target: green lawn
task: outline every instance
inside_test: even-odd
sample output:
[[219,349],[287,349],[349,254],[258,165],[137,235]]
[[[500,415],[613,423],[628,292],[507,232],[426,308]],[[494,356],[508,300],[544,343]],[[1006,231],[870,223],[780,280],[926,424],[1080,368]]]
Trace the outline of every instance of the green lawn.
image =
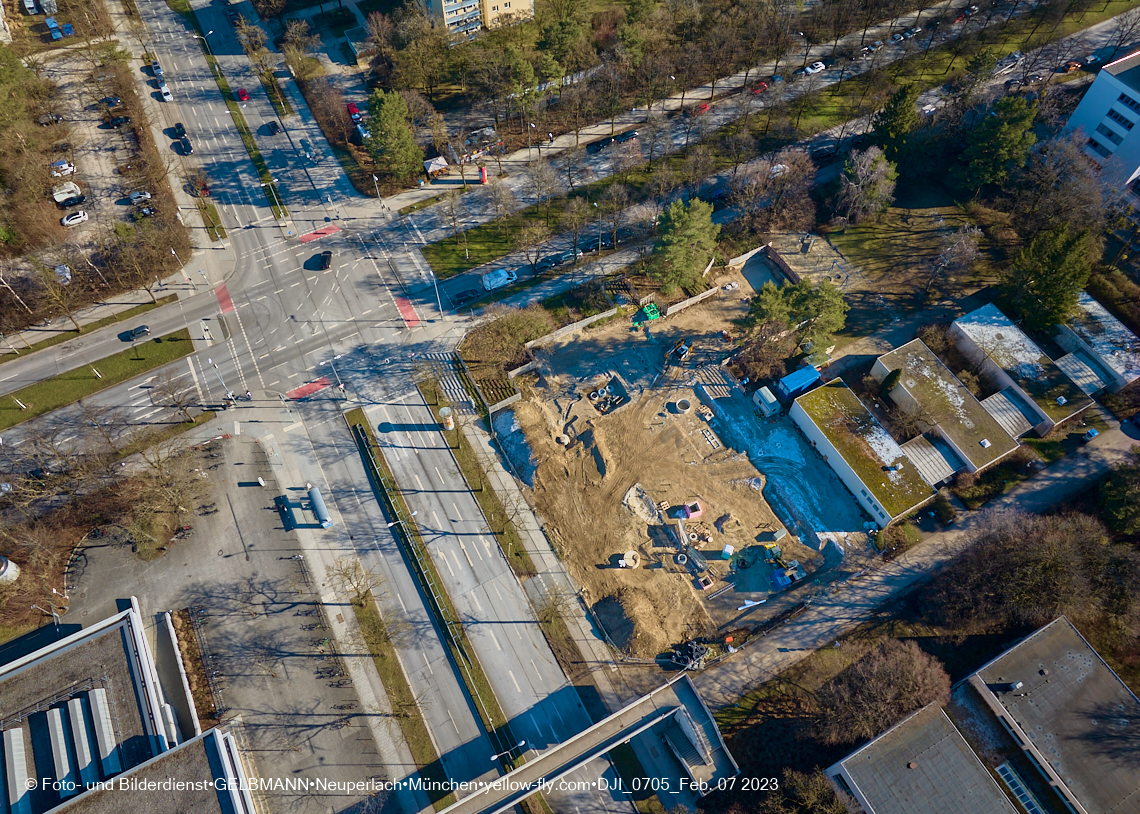
[[[90,365],[42,381],[0,398],[0,431],[35,417],[67,405],[185,356],[194,350],[187,328],[174,333],[154,338],[111,356],[94,361],[93,365],[102,377],[96,376]],[[23,410],[16,402],[17,398],[24,406]]]
[[219,213],[216,206],[211,203],[207,203],[201,199],[197,199],[196,203],[209,237],[213,241],[223,240],[227,235],[224,227],[221,222]]
[[[177,294],[157,299],[157,303],[147,303],[139,305],[120,313],[109,316],[83,326],[85,334],[101,328],[119,322],[132,319],[160,306],[177,300]],[[72,330],[68,330],[53,337],[30,344],[30,348],[16,348],[21,355],[29,351],[33,352],[62,343],[74,338],[79,334]],[[0,364],[20,357],[8,348],[10,338],[6,338],[3,349],[4,353],[0,358]]]

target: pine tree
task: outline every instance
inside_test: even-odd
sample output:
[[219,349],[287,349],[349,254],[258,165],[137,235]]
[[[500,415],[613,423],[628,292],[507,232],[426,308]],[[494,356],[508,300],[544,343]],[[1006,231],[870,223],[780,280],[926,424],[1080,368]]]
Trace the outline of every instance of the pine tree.
[[1006,288],[1015,308],[1030,329],[1040,330],[1065,321],[1075,309],[1080,291],[1087,284],[1091,270],[1088,248],[1089,235],[1086,231],[1071,235],[1067,223],[1036,235],[1016,259],[1007,276]]
[[874,143],[881,147],[889,161],[896,164],[905,153],[910,134],[919,126],[919,116],[917,110],[917,103],[921,90],[917,83],[901,87],[893,93],[882,110],[875,114],[872,121]]
[[379,89],[373,92],[369,105],[372,116],[372,131],[365,145],[381,173],[389,178],[400,180],[409,178],[422,170],[423,151],[415,142],[407,105],[404,99],[395,91],[386,92]]
[[692,199],[687,205],[679,200],[673,202],[662,214],[660,224],[661,236],[656,244],[650,274],[664,284],[666,290],[689,287],[699,279],[717,243],[720,227],[711,221],[712,206],[699,199]]
[[977,192],[986,184],[1000,184],[1006,180],[1011,169],[1024,166],[1030,149],[1037,140],[1031,129],[1037,110],[1036,103],[1028,103],[1023,96],[1006,96],[996,102],[989,113],[966,136],[966,145],[961,157],[965,166],[958,175],[963,188]]

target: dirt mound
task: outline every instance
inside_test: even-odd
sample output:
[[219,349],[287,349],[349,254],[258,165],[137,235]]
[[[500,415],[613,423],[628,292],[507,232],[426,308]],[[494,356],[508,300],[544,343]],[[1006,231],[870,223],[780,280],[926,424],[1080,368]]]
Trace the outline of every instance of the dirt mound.
[[660,525],[664,522],[660,512],[647,492],[640,483],[634,483],[624,495],[622,505],[640,519],[650,525]]
[[594,611],[615,645],[631,655],[642,658],[653,658],[666,649],[670,643],[664,631],[659,625],[647,624],[642,620],[653,620],[656,614],[653,600],[642,591],[635,588],[624,588],[615,595],[606,596],[594,605]]

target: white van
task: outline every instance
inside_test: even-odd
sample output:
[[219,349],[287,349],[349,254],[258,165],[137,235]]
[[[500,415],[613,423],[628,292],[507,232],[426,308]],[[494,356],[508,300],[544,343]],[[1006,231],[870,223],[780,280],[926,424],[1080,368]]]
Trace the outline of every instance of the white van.
[[81,194],[81,190],[78,184],[71,182],[66,183],[55,186],[52,191],[53,200],[58,204],[70,198]]
[[513,271],[505,269],[499,269],[494,271],[483,274],[481,279],[484,290],[491,291],[513,284],[517,279],[517,274]]

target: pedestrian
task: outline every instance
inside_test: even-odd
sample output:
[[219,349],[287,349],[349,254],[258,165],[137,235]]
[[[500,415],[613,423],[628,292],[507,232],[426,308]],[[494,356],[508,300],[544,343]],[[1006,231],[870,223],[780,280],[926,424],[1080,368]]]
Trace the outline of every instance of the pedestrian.
[[552,145],[554,141],[554,136],[552,132],[548,134],[549,141]]

